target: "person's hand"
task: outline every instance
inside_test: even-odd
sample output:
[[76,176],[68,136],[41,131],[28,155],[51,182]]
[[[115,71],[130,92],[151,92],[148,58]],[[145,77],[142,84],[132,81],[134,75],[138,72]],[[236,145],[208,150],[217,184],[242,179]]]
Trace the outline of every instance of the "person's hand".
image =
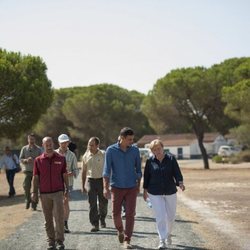
[[68,177],[69,176],[73,176],[73,172],[67,172]]
[[185,187],[183,183],[180,183],[179,186],[182,191],[186,190],[185,189]]
[[103,194],[106,199],[110,199],[111,193],[110,195],[110,190],[108,188],[104,188],[103,193]]
[[32,157],[28,157],[27,159],[27,163],[32,163],[33,162],[33,158]]
[[68,191],[64,191],[64,195],[63,200],[65,202],[69,201],[69,195]]
[[85,187],[83,187],[82,190],[83,193],[87,193],[87,191]]
[[31,195],[31,200],[35,203],[39,202],[38,201],[38,193],[32,192]]
[[74,178],[77,178],[78,174],[79,174],[80,168],[77,168],[77,169],[73,171],[73,174]]
[[64,200],[67,200],[69,196],[69,192],[68,189],[65,189],[64,192]]

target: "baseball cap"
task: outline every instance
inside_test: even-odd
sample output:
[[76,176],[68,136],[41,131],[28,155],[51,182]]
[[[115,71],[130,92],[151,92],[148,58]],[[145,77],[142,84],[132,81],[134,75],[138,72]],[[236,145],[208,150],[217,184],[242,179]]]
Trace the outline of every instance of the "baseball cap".
[[58,142],[61,143],[65,142],[70,141],[70,137],[69,139],[68,135],[64,134],[61,134],[58,138]]

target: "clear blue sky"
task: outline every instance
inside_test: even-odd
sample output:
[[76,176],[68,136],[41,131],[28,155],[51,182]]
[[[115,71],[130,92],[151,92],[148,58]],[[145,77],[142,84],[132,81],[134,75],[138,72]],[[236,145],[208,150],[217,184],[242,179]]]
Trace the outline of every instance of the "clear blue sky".
[[164,76],[173,69],[184,67],[203,66],[207,67],[232,57],[250,56],[250,0],[244,0],[43,0],[39,1],[31,0],[0,0],[0,47],[8,50],[42,57],[48,68],[48,76],[54,88],[78,86],[86,86],[99,83],[112,83],[131,90],[133,89],[146,93],[151,90],[158,79]]

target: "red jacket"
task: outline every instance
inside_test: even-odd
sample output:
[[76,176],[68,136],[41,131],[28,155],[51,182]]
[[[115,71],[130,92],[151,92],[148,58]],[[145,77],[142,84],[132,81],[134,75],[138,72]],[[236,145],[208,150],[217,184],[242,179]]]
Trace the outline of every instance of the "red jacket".
[[63,174],[67,172],[66,167],[66,162],[65,157],[55,152],[54,152],[53,156],[50,158],[44,154],[44,153],[36,158],[34,162],[34,169],[33,176],[37,175],[39,178],[39,185],[40,193],[52,193],[65,190],[64,189],[64,185]]

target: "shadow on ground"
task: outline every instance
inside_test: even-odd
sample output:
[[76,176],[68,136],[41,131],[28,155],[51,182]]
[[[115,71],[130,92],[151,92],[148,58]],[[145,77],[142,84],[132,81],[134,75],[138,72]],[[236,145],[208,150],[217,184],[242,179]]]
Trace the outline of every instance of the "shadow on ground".
[[9,198],[8,195],[4,196],[5,195],[0,195],[0,207],[15,205],[19,204],[24,203],[25,199],[24,195],[23,194],[21,195],[16,195],[13,197]]

